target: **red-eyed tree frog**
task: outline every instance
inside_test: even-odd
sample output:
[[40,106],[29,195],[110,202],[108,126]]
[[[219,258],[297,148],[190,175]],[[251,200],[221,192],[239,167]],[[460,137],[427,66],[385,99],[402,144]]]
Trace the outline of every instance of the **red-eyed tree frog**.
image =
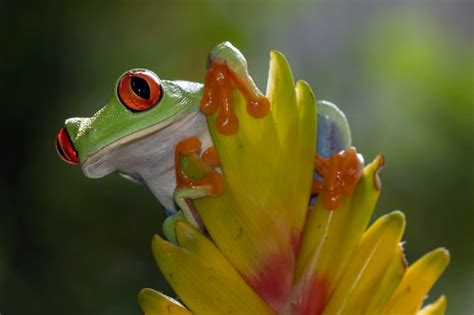
[[[66,120],[65,125],[57,134],[56,145],[60,157],[69,164],[80,164],[83,172],[87,177],[98,178],[116,171],[132,181],[145,183],[164,207],[168,216],[177,212],[176,201],[197,192],[180,192],[180,196],[174,196],[176,186],[174,153],[177,144],[184,139],[196,135],[201,141],[203,148],[212,147],[212,142],[204,115],[200,109],[200,102],[203,96],[203,84],[194,82],[161,80],[154,72],[144,69],[132,69],[121,75],[114,87],[111,100],[90,118],[71,118]],[[318,104],[318,141],[317,150],[320,155],[326,158],[350,145],[351,137],[347,121],[343,113],[334,105],[321,100]],[[227,41],[216,46],[209,55],[207,65],[216,60],[224,64],[235,73],[251,92],[260,93],[258,89],[249,75],[246,61],[241,52]]]

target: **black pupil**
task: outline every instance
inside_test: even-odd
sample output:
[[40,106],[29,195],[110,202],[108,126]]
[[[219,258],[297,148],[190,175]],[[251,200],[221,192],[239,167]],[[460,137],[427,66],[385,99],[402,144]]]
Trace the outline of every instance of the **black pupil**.
[[145,79],[135,76],[131,78],[131,87],[135,94],[140,97],[147,100],[150,98],[150,89],[148,84]]

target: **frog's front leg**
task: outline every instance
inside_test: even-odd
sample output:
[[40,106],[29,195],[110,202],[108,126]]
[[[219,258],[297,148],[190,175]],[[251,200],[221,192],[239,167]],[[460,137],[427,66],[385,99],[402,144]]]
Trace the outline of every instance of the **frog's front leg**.
[[232,91],[235,89],[239,91],[247,101],[247,110],[250,115],[256,118],[260,118],[266,115],[270,108],[270,102],[259,90],[248,73],[248,68],[246,60],[239,50],[238,50],[228,42],[224,42],[215,47],[208,56],[208,69],[205,80],[204,92],[200,104],[201,111],[207,115],[211,115],[217,112],[216,127],[220,133],[228,135],[233,134],[237,131],[239,122],[233,110],[232,97]]
[[222,193],[224,189],[224,179],[222,175],[212,168],[219,164],[217,153],[212,146],[204,151],[200,157],[198,154],[201,148],[201,141],[196,137],[190,137],[178,143],[175,150],[175,165],[177,186],[174,193],[174,199],[179,209],[179,211],[166,219],[163,226],[164,233],[170,241],[176,242],[176,238],[174,228],[176,220],[184,220],[198,229],[203,230],[203,226],[199,218],[198,214],[194,209],[192,202],[193,199],[201,198],[207,196],[216,196]]

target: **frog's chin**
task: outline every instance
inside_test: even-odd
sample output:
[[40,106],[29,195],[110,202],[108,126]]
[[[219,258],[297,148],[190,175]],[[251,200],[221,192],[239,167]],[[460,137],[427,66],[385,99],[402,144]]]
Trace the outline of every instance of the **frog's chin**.
[[107,159],[98,159],[94,161],[90,161],[88,158],[86,161],[81,167],[83,172],[86,177],[91,178],[100,178],[105,176],[115,171],[115,169],[111,166],[106,163]]

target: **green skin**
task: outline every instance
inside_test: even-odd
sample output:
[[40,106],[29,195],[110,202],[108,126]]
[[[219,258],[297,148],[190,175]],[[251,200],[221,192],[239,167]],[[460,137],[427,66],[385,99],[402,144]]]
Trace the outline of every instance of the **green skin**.
[[[164,225],[165,234],[172,240],[174,239],[174,221],[178,218],[184,218],[199,228],[199,220],[185,202],[187,198],[198,198],[207,194],[206,187],[176,190],[174,159],[175,147],[181,141],[191,136],[197,136],[201,140],[203,150],[213,145],[210,137],[205,117],[198,108],[203,91],[203,84],[193,82],[160,80],[162,96],[158,104],[147,110],[139,112],[132,111],[123,105],[117,94],[118,79],[111,100],[101,109],[90,118],[71,118],[66,120],[65,127],[79,158],[79,162],[85,175],[91,178],[98,178],[117,171],[129,179],[145,183],[166,209],[168,218]],[[350,145],[350,132],[344,115],[336,106],[326,102],[318,102],[318,152],[325,157]],[[242,78],[255,93],[261,94],[248,73],[246,60],[239,50],[227,41],[216,46],[209,55],[208,63],[216,62],[226,63],[228,67]]]

